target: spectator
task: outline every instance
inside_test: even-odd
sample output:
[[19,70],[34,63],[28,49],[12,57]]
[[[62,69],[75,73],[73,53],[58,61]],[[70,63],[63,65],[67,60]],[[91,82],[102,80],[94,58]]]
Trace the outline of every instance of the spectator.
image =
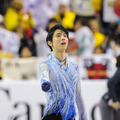
[[120,19],[119,21],[118,19],[116,28],[112,36],[114,36],[114,40],[115,38],[116,40],[120,38]]
[[46,30],[45,30],[42,28],[41,27],[39,28],[37,33],[35,33],[34,38],[36,43],[37,51],[37,55],[40,56],[48,56],[50,54],[50,50],[48,46],[46,44],[46,39],[47,33],[51,28],[57,24],[58,24],[58,22],[55,18],[51,18],[48,23]]
[[59,8],[58,13],[54,16],[52,17],[54,18],[59,22],[66,28],[70,31],[73,31],[74,27],[74,21],[76,16],[75,13],[74,13],[69,10],[69,6],[68,3],[64,2],[61,2],[59,6]]
[[104,48],[100,45],[98,46],[94,49],[94,54],[104,54],[105,52]]
[[100,102],[100,108],[102,120],[119,120],[120,118],[120,109],[119,111],[120,107],[120,56],[117,57],[117,62],[116,64],[117,70],[113,76],[113,77],[109,79],[107,84],[108,88],[108,92],[103,96]]
[[25,36],[21,39],[20,43],[21,42],[19,50],[19,53],[20,57],[26,57],[37,56],[36,48],[36,44],[34,40]]
[[105,39],[105,35],[104,34],[100,32],[100,25],[98,20],[94,19],[93,19],[89,21],[89,26],[94,35],[95,40],[95,44],[94,47],[96,48],[98,46],[103,44]]
[[21,57],[26,57],[37,56],[36,45],[36,43],[35,43],[33,35],[31,36],[30,34],[30,37],[26,35],[26,29],[25,31],[24,26],[21,26],[24,24],[20,24],[16,29],[16,31],[15,31],[19,36],[20,40],[19,55]]
[[21,48],[22,50],[20,51],[20,55],[23,59],[24,58],[32,57],[32,53],[30,49],[28,48],[30,47],[23,46],[25,47]]
[[3,17],[0,13],[0,28],[5,28],[4,21],[4,15]]
[[24,24],[24,26],[26,30],[30,28],[33,28],[34,26],[34,21],[30,12],[28,11],[29,12],[24,11],[23,6],[23,4],[21,0],[13,0],[10,5],[10,7],[8,7],[8,8],[5,15],[5,24],[7,29],[12,31],[16,31],[15,30],[19,25],[20,23]]
[[48,32],[49,32],[51,28],[55,26],[55,25],[59,23],[55,18],[51,18],[50,20],[49,18],[48,24],[46,30]]
[[111,56],[116,57],[120,55],[120,39],[114,40],[116,39],[112,38],[109,40],[109,46],[106,52],[108,54],[113,55]]
[[14,57],[17,57],[18,55],[18,51],[20,44],[20,40],[18,35],[14,32],[13,32],[6,30],[5,26],[4,25],[4,17],[2,16],[0,16],[0,50],[3,52],[8,52],[12,54],[13,54]]
[[110,38],[113,37],[117,28],[117,22],[115,21],[116,22],[111,22],[109,25],[109,29],[107,33]]
[[79,44],[78,55],[81,55],[79,56],[84,55],[88,55],[93,53],[94,51],[94,38],[93,34],[89,28],[90,27],[85,26],[83,22],[79,16],[78,19],[77,17],[74,23],[76,24],[74,24],[75,34],[75,41]]

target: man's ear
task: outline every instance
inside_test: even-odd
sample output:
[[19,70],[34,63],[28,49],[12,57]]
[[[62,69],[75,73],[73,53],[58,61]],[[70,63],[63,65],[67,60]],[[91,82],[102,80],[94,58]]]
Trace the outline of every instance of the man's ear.
[[53,45],[51,41],[48,41],[48,45],[52,47],[52,45]]

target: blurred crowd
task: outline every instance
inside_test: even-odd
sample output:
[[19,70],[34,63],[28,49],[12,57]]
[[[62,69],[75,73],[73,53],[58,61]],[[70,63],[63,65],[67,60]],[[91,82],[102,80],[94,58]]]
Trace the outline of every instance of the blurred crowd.
[[[120,55],[120,21],[119,19],[116,21],[108,23],[105,23],[102,18],[102,0],[98,0],[99,5],[99,7],[94,8],[97,9],[93,12],[89,4],[89,16],[84,16],[81,14],[79,14],[74,10],[72,8],[73,1],[69,0],[65,1],[61,1],[55,2],[57,1],[51,0],[54,2],[54,6],[50,1],[35,0],[37,1],[34,3],[29,4],[30,9],[28,9],[29,7],[25,7],[26,5],[26,1],[24,0],[11,0],[9,1],[5,0],[1,6],[0,7],[6,6],[4,11],[1,7],[0,10],[0,58],[13,58],[20,57],[18,58],[40,57],[44,57],[49,55],[50,51],[50,50],[46,43],[46,37],[47,33],[53,26],[57,24],[61,24],[68,29],[69,33],[69,45],[67,51],[69,55],[74,56],[78,56],[80,57],[84,55],[97,54],[108,54],[114,57],[116,57]],[[94,1],[93,4],[95,4]],[[44,7],[41,6],[44,5]],[[38,14],[37,16],[35,15]],[[35,18],[37,17],[38,19]]]

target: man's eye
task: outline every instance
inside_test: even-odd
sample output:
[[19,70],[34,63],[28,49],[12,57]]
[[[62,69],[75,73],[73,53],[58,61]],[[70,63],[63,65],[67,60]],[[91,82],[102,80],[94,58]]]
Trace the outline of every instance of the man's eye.
[[64,35],[64,37],[67,37],[67,35]]

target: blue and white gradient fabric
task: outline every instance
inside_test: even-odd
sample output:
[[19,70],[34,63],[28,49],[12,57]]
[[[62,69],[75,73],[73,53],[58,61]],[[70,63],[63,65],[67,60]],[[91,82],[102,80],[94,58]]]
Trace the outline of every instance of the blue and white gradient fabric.
[[49,60],[46,61],[40,64],[39,71],[40,78],[42,90],[46,93],[47,101],[47,108],[46,108],[44,116],[51,113],[61,113],[63,120],[68,120],[70,117],[72,120],[74,119],[76,115],[76,112],[75,103],[78,109],[79,119],[80,120],[87,120],[83,102],[81,94],[80,83],[79,75],[78,70],[78,65],[69,61],[68,58],[67,54],[66,57],[66,66],[63,65],[55,56],[53,52],[51,52]]

